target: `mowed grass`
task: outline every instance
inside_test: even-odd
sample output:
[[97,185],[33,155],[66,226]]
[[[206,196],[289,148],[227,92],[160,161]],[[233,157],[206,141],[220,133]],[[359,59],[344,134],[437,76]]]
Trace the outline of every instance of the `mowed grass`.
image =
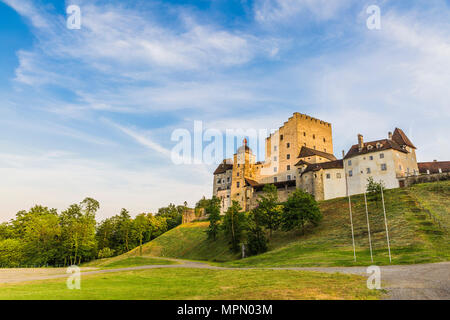
[[95,267],[103,269],[118,268],[122,268],[139,266],[148,265],[166,265],[177,264],[177,262],[153,257],[143,256],[130,256],[132,257],[124,256],[120,256],[114,258],[108,259],[104,259],[96,260],[92,262],[84,264],[83,267]]
[[367,289],[365,278],[360,276],[339,274],[285,270],[219,270],[197,269],[162,269],[156,269],[81,276],[81,290],[69,290],[66,286],[66,279],[59,279],[31,282],[24,284],[18,284],[0,285],[0,299],[31,299],[44,300],[85,299],[93,300],[114,299],[157,299],[180,300],[196,299],[200,300],[213,299],[252,299],[256,300],[263,299],[376,299],[380,298],[384,291]]

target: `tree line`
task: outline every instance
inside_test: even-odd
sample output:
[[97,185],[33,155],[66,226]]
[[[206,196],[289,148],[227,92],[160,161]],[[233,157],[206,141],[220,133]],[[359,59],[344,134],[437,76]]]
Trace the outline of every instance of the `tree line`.
[[9,222],[0,224],[0,267],[73,265],[79,264],[98,258],[105,258],[121,254],[139,246],[141,254],[143,244],[157,237],[163,233],[181,224],[182,216],[187,204],[176,206],[172,204],[166,207],[160,208],[156,214],[146,213],[139,214],[133,219],[126,209],[122,209],[119,214],[97,223],[95,218],[100,205],[94,198],[85,198],[81,203],[71,205],[59,214],[56,209],[37,205],[28,210],[19,211],[14,219]]
[[256,207],[249,212],[244,212],[237,201],[232,201],[232,205],[227,210],[224,216],[220,216],[220,200],[216,197],[206,200],[204,199],[196,205],[203,207],[207,215],[209,215],[209,226],[207,230],[208,238],[215,241],[221,231],[229,242],[230,248],[233,252],[238,252],[244,243],[248,255],[253,255],[265,252],[272,237],[273,232],[280,229],[284,231],[298,230],[304,234],[305,230],[308,225],[314,227],[321,221],[322,215],[316,201],[313,196],[299,189],[295,190],[284,203],[278,200],[277,188],[272,184],[264,185],[263,194],[258,197]]

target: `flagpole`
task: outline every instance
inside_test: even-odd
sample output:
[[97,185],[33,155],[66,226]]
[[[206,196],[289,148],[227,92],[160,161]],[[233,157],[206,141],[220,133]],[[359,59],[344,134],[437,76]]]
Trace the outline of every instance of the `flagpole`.
[[384,196],[383,190],[383,186],[381,184],[381,190],[382,200],[384,216],[386,232],[387,241],[389,256],[390,263],[392,262],[391,258],[391,254],[390,245],[388,229],[386,213],[385,207]]
[[366,192],[364,192],[364,196],[365,204],[366,214],[368,230],[368,234],[370,250],[371,260],[373,264],[373,260],[372,247],[371,240],[370,225],[368,211],[368,207],[367,203]]
[[349,210],[351,226],[352,240],[353,246],[354,260],[356,263],[356,252],[355,247],[354,232],[352,216],[351,200],[349,191],[348,182],[347,173],[345,173],[346,180],[347,196],[348,194]]

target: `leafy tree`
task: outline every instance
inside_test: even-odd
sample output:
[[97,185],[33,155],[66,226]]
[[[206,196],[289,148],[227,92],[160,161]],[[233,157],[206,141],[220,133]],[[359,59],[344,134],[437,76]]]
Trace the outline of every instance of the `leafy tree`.
[[242,241],[244,237],[245,233],[246,225],[246,220],[245,213],[241,211],[242,209],[240,205],[237,201],[233,200],[232,202],[232,206],[229,207],[224,217],[222,227],[224,231],[225,235],[229,240],[231,250],[235,252],[239,251],[239,245]]
[[267,250],[267,245],[268,241],[264,229],[260,225],[255,222],[254,218],[250,218],[248,226],[247,239],[247,247],[249,255],[254,255],[266,252]]
[[209,199],[206,199],[205,195],[204,197],[203,195],[202,199],[201,199],[196,203],[195,208],[205,208],[207,207],[209,203]]
[[382,181],[378,182],[377,182],[372,178],[374,177],[369,177],[367,180],[366,192],[367,192],[369,202],[370,201],[376,201],[381,199],[381,190],[385,188],[385,187]]
[[269,238],[271,238],[273,231],[278,229],[281,221],[282,207],[278,202],[278,195],[276,186],[272,184],[266,184],[263,189],[263,195],[260,196],[257,201],[258,213],[259,217],[258,219],[262,225],[266,227],[269,231]]
[[104,258],[108,258],[114,256],[114,250],[107,247],[101,249],[98,254],[98,258],[100,259]]
[[124,208],[122,208],[119,217],[118,226],[118,230],[120,241],[122,245],[122,252],[128,252],[130,249],[130,239],[132,228],[132,221],[128,211]]
[[[61,229],[59,223],[59,219],[55,211],[46,210],[42,207],[37,210],[30,210],[27,215],[27,218],[21,222],[26,221],[24,225],[22,242],[24,246],[24,253],[27,257],[26,262],[32,264],[41,265],[54,263],[57,258],[58,253],[59,239],[61,235]],[[37,215],[36,212],[40,212]]]
[[282,224],[284,230],[291,230],[297,228],[301,229],[303,235],[305,232],[305,226],[308,222],[316,226],[322,218],[322,215],[316,201],[313,196],[305,192],[298,188],[295,192],[290,195],[288,199],[284,205],[283,211]]
[[149,229],[150,225],[149,220],[146,214],[144,213],[137,216],[136,217],[133,222],[133,228],[137,234],[139,241],[140,252],[140,256],[142,256],[142,248],[144,235],[145,231]]
[[23,262],[25,258],[24,254],[24,250],[22,241],[18,239],[7,239],[0,241],[0,267],[19,267]]
[[217,238],[218,233],[219,229],[219,223],[221,218],[220,215],[220,199],[215,196],[214,195],[212,199],[208,201],[208,203],[205,208],[205,213],[210,216],[208,217],[209,221],[209,226],[207,230],[208,237],[209,239],[213,239],[215,241]]
[[181,224],[182,220],[182,215],[186,207],[182,206],[176,206],[172,203],[168,205],[170,206],[159,208],[157,213],[156,216],[160,216],[166,218],[167,222],[167,225],[169,230]]

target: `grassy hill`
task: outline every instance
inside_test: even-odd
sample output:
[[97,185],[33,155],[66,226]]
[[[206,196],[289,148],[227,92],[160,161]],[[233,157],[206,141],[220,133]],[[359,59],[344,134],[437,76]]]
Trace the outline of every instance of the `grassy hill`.
[[[240,255],[230,253],[226,241],[220,237],[216,242],[207,240],[206,234],[207,222],[190,223],[177,227],[145,245],[143,253],[147,256],[153,256],[222,262],[228,266],[338,266],[371,265],[364,199],[362,195],[351,197],[357,259],[354,263],[348,204],[347,197],[319,202],[324,218],[318,227],[309,230],[303,236],[295,232],[275,232],[269,246],[269,251],[264,254],[240,260]],[[449,200],[450,182],[443,182],[416,185],[410,188],[387,190],[385,194],[386,208],[393,264],[402,264],[447,261],[450,256],[450,239],[448,231],[450,226]],[[368,204],[374,260],[373,264],[381,265],[389,264],[384,218],[381,201]],[[122,258],[138,255],[138,248],[123,256]]]

